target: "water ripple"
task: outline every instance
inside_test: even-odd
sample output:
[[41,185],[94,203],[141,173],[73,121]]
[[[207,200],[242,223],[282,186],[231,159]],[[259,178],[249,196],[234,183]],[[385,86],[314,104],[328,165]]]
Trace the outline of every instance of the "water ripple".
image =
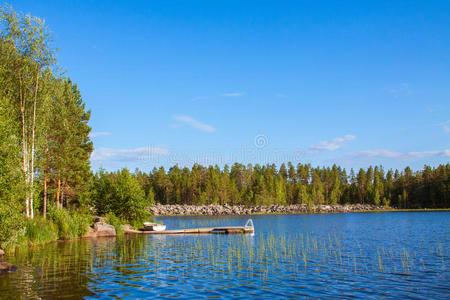
[[[227,235],[177,236],[139,236],[60,243],[56,243],[34,248],[30,251],[22,251],[9,261],[19,266],[19,271],[0,277],[0,295],[6,295],[10,298],[50,299],[62,297],[96,299],[137,298],[146,299],[155,297],[192,299],[205,298],[308,298],[312,297],[331,298],[377,298],[449,299],[450,213],[425,213],[413,214],[417,222],[411,223],[411,215],[398,213],[373,214],[263,216],[254,216],[256,236]],[[246,220],[242,217],[167,217],[162,220],[171,228],[235,225],[242,225]]]

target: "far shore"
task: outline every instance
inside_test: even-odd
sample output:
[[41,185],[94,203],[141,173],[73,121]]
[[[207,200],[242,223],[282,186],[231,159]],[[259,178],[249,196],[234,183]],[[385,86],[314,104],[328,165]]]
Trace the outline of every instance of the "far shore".
[[403,212],[426,211],[449,211],[449,209],[401,209],[393,207],[364,204],[334,205],[313,205],[309,206],[305,204],[285,205],[248,206],[238,205],[165,205],[157,204],[149,208],[153,216],[195,216],[206,215],[210,216],[231,215],[247,215],[270,214],[313,214],[336,213],[365,212]]

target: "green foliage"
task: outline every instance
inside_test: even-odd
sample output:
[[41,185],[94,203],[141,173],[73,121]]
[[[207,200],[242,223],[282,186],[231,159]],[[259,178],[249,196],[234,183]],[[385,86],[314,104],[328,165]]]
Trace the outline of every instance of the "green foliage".
[[[0,189],[0,246],[5,248],[28,239],[32,244],[52,239],[53,229],[51,223],[41,220],[25,222],[20,214],[25,211],[27,216],[33,217],[35,209],[44,210],[46,203],[42,200],[55,199],[63,206],[75,208],[79,211],[86,211],[90,204],[92,185],[92,177],[89,160],[93,147],[89,137],[90,128],[88,124],[90,113],[86,108],[77,85],[69,79],[61,76],[55,58],[55,50],[51,45],[52,38],[43,20],[16,12],[10,7],[3,5],[0,9]],[[73,238],[79,236],[86,231],[87,217],[62,211],[53,213],[58,235],[64,238]],[[42,225],[42,233],[37,232]]]
[[129,221],[143,221],[150,215],[147,209],[150,204],[146,198],[143,190],[134,176],[126,169],[124,169],[118,173],[116,184],[115,196],[116,202],[115,200],[112,206],[113,212],[116,212],[119,217]]
[[50,113],[47,122],[46,138],[45,142],[46,146],[43,150],[43,166],[46,171],[46,176],[50,180],[50,184],[56,192],[58,180],[60,183],[60,194],[65,196],[60,201],[70,206],[80,208],[84,208],[89,205],[90,193],[92,181],[89,158],[93,149],[93,145],[89,137],[90,128],[87,123],[90,118],[90,111],[86,111],[84,103],[76,84],[73,84],[70,79],[62,78],[50,78],[49,88],[52,88],[53,100],[49,106]]
[[9,249],[17,245],[22,244],[25,238],[25,228],[26,220],[23,214],[19,212],[17,208],[3,201],[0,201],[0,248],[5,249]]
[[88,232],[89,226],[90,226],[92,222],[92,218],[90,215],[80,214],[76,212],[72,212],[71,215],[71,221],[73,225],[77,230],[76,233],[77,233],[77,237],[80,237],[84,235]]
[[58,238],[66,240],[75,239],[82,236],[87,233],[89,225],[91,224],[91,217],[87,215],[80,214],[76,212],[72,212],[72,213],[65,209],[57,209],[53,206],[50,206],[47,217],[56,225]]
[[101,214],[112,213],[119,218],[128,222],[141,222],[147,220],[150,216],[148,208],[151,203],[149,197],[146,197],[144,189],[139,183],[135,174],[131,174],[126,168],[122,170],[114,173],[107,173],[102,170],[94,177],[94,196],[97,212]]
[[24,189],[25,196],[23,200],[27,216],[32,218],[34,214],[34,193],[37,162],[39,157],[38,153],[45,130],[42,122],[43,116],[49,112],[43,109],[48,98],[42,88],[46,75],[51,73],[50,69],[55,65],[55,51],[51,46],[51,40],[49,32],[43,20],[36,17],[15,12],[11,7],[3,6],[0,9],[0,24],[1,28],[0,35],[1,52],[0,65],[0,81],[2,102],[7,103],[9,107],[9,118],[14,126],[11,131],[15,137],[12,150],[20,159],[20,163],[15,167],[22,171],[22,185]]
[[0,173],[0,200],[21,201],[27,215],[33,216],[34,208],[41,208],[42,202],[36,200],[43,191],[43,180],[47,184],[45,193],[54,199],[58,195],[58,201],[66,206],[85,207],[89,205],[89,195],[92,177],[89,160],[93,147],[89,137],[90,128],[88,124],[90,113],[86,108],[78,88],[70,79],[59,75],[55,57],[55,50],[51,45],[52,38],[43,20],[16,12],[10,6],[1,6],[0,11]]
[[33,219],[28,219],[26,226],[26,231],[25,235],[28,243],[33,244],[38,244],[47,243],[58,239],[58,233],[56,225],[50,221],[40,217],[36,217]]
[[126,224],[126,221],[124,221],[119,218],[113,213],[109,213],[105,215],[106,219],[106,223],[114,226],[116,231],[117,236],[118,235],[122,235],[123,233],[122,225]]

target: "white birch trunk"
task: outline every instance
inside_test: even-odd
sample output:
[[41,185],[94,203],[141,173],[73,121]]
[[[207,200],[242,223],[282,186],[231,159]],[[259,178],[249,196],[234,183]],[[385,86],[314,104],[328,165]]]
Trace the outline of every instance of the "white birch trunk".
[[36,76],[36,82],[35,86],[33,114],[32,132],[31,143],[32,143],[31,148],[31,157],[30,178],[30,187],[31,187],[29,204],[30,206],[30,217],[33,218],[34,216],[33,203],[34,191],[33,187],[34,183],[34,163],[35,143],[35,139],[36,117],[36,109],[37,99],[38,83],[40,71],[40,68],[38,68]]

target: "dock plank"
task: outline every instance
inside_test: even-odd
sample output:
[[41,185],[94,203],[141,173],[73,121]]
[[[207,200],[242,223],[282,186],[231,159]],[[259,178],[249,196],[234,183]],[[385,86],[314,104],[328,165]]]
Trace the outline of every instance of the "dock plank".
[[245,234],[249,234],[254,233],[254,227],[236,226],[230,226],[228,227],[221,227],[205,228],[183,229],[156,231],[130,230],[132,229],[125,230],[125,233],[130,234],[168,234],[166,235],[175,234]]

